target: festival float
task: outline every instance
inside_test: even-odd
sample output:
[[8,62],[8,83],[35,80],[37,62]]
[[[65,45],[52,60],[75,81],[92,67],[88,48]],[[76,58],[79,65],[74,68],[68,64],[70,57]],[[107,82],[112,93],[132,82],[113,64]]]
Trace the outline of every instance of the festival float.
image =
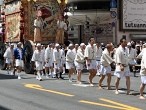
[[[2,30],[3,34],[3,42],[6,43],[13,43],[22,42],[25,50],[25,64],[24,71],[27,73],[32,73],[33,69],[31,62],[31,59],[35,46],[36,43],[46,44],[46,45],[52,42],[56,43],[55,42],[55,39],[57,31],[57,19],[58,19],[60,15],[64,16],[64,12],[65,6],[66,5],[65,0],[60,0],[60,2],[59,2],[56,0],[4,0],[4,2],[2,10],[3,24],[2,22],[3,28]],[[39,28],[36,29],[36,25],[35,24],[39,25]],[[36,22],[36,19],[39,18],[39,22]]]

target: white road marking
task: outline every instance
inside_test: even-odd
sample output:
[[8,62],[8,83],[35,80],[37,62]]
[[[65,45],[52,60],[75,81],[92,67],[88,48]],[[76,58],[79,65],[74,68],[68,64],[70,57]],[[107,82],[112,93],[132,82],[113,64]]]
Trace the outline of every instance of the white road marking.
[[89,87],[89,85],[83,84],[73,84],[71,85],[82,87]]

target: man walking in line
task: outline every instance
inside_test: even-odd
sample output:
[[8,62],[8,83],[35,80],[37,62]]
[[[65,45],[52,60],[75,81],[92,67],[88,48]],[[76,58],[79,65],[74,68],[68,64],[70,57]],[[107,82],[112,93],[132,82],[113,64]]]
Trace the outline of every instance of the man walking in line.
[[128,96],[130,92],[130,72],[129,67],[128,63],[129,65],[128,58],[128,52],[126,46],[127,46],[127,42],[126,39],[122,38],[120,41],[120,45],[116,50],[115,57],[116,69],[114,74],[117,78],[115,82],[116,89],[115,94],[119,94],[119,90],[118,92],[119,87],[119,83],[121,78],[124,77],[126,78],[127,94]]
[[35,63],[37,74],[36,79],[40,81],[42,81],[41,74],[41,73],[43,70],[43,54],[41,50],[41,45],[39,42],[36,46],[36,49],[33,54],[32,58]]
[[7,66],[7,70],[8,74],[14,75],[13,74],[13,72],[10,73],[11,70],[13,66],[14,60],[14,52],[13,47],[14,49],[14,44],[10,44],[10,47],[7,48],[4,54],[5,62]]
[[70,70],[69,71],[68,78],[69,76],[69,82],[73,82],[72,81],[71,77],[74,72],[75,72],[75,68],[74,63],[75,55],[73,51],[74,47],[73,43],[72,45],[71,43],[68,47],[68,50],[66,56],[66,69]]
[[99,43],[96,43],[97,49],[96,64],[97,62],[97,73],[96,73],[99,77],[100,75],[100,61],[102,54],[103,51]]
[[77,83],[80,84],[81,84],[81,76],[82,72],[85,62],[84,52],[85,48],[85,44],[83,42],[82,44],[81,42],[80,47],[77,51],[77,53],[75,57],[76,64],[75,64],[77,72]]
[[62,45],[60,50],[61,54],[61,61],[63,73],[61,74],[65,74],[65,62],[66,64],[65,57],[65,45]]
[[[58,78],[63,79],[62,74],[62,69],[61,58],[60,45],[59,44],[55,44],[55,47],[53,51],[53,55],[54,67],[54,73],[56,73],[56,78]],[[58,77],[58,75],[59,75],[59,76]]]
[[128,44],[127,42],[128,55],[129,64],[130,72],[133,72],[134,74],[134,78],[136,76],[135,73],[136,73],[135,66],[137,62],[136,63],[136,58],[137,54],[135,49],[133,49],[130,42]]
[[111,58],[111,54],[110,54],[113,49],[113,45],[111,44],[107,44],[105,49],[102,54],[101,59],[101,67],[100,72],[101,76],[99,82],[99,88],[102,88],[102,83],[106,75],[107,75],[107,89],[110,90],[111,89],[110,85],[111,81],[111,66],[109,66],[113,63],[113,59]]
[[20,41],[17,45],[17,48],[14,49],[14,57],[16,69],[17,69],[18,79],[21,79],[21,72],[24,66],[24,60],[23,62],[24,55],[24,51],[22,47],[21,48],[22,44]]
[[52,60],[53,56],[53,51],[52,46],[50,43],[47,48],[45,50],[45,68],[46,78],[48,78],[48,73],[52,78],[53,76],[53,58]]
[[91,37],[89,41],[89,44],[86,46],[85,51],[85,56],[87,69],[89,70],[89,80],[90,86],[94,86],[93,83],[93,79],[96,75],[97,69],[96,59],[97,53],[97,47],[93,44],[95,43],[95,39]]
[[[140,97],[138,98],[142,99],[146,99],[145,98],[143,94],[144,88],[145,90],[146,80],[146,55],[143,55],[142,57],[141,64],[141,68],[140,73],[141,79],[140,92]],[[146,50],[145,51],[144,49],[143,54],[146,54]]]

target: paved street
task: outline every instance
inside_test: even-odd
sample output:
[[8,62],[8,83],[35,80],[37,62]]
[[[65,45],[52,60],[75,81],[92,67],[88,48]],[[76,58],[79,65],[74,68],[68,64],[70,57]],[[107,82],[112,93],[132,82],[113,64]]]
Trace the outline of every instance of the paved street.
[[[145,110],[146,106],[146,100],[139,100],[138,97],[139,93],[140,77],[132,77],[131,80],[131,91],[132,95],[126,95],[125,92],[125,79],[122,79],[120,85],[121,90],[119,95],[115,95],[114,92],[115,86],[114,88],[114,83],[115,77],[113,77],[112,82],[112,89],[114,90],[106,90],[105,86],[104,89],[97,89],[97,83],[99,79],[99,77],[94,78],[95,86],[96,87],[89,87],[89,85],[87,82],[87,73],[84,74],[82,78],[84,82],[83,83],[82,85],[78,85],[74,82],[70,83],[67,79],[67,75],[63,75],[65,76],[65,80],[47,79],[46,79],[41,82],[36,80],[34,75],[23,74],[23,78],[22,80],[18,80],[17,78],[13,76],[7,75],[5,71],[0,70],[0,110],[138,110],[142,109]],[[106,80],[103,84],[105,84]],[[74,78],[76,78],[75,75]]]

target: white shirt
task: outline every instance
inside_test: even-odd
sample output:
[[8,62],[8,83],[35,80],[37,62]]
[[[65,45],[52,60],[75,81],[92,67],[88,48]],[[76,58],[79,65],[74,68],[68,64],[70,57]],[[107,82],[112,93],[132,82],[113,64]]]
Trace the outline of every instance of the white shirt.
[[129,61],[134,61],[132,60],[136,59],[137,54],[135,49],[131,48],[132,49],[127,48],[128,53],[128,57]]
[[57,51],[56,47],[53,51],[53,61],[56,63],[60,63],[61,59],[61,54],[60,50],[58,51]]
[[22,59],[22,49],[19,49],[18,47],[19,56],[20,54],[20,59]]
[[13,55],[14,55],[13,49],[12,49],[9,47],[8,47],[5,52],[3,56],[5,57],[3,58],[13,59]]
[[101,59],[101,64],[106,67],[106,66],[110,66],[110,65],[113,61],[113,60],[110,55],[109,51],[106,49],[105,49],[102,54]]
[[36,49],[34,52],[32,57],[32,61],[38,62],[42,63],[44,61],[43,58],[43,54],[44,56],[43,52]]
[[58,19],[57,24],[58,28],[61,29],[67,30],[67,26],[65,22],[63,21],[59,21]]
[[[141,62],[141,66],[140,75],[145,75],[146,77],[146,55],[143,55],[142,58]],[[144,52],[146,53],[146,48]]]
[[66,61],[69,62],[74,62],[75,56],[74,52],[70,49],[68,49],[66,56]]
[[102,55],[103,50],[102,50],[100,46],[98,49],[97,47],[97,57],[96,55],[97,59],[95,60],[100,60],[100,59]]
[[65,53],[64,49],[62,49],[60,50],[61,56],[61,60],[64,61],[65,61]]
[[92,49],[92,46],[89,44],[88,44],[85,49],[85,57],[86,57],[91,60],[96,60],[97,52],[97,48],[94,44]]
[[44,48],[40,51],[42,51],[42,57],[44,63],[45,60],[45,48]]
[[122,48],[121,44],[116,50],[115,55],[115,60],[116,64],[120,64],[119,63],[121,64],[128,65],[129,61],[128,63],[128,52],[126,48],[124,48],[126,49]]
[[146,51],[146,48],[143,48],[139,55],[138,54],[137,58],[140,58],[140,60]]
[[44,58],[45,56],[45,61],[47,62],[51,59],[53,58],[53,50],[51,48],[47,47],[45,50],[45,54]]
[[78,50],[76,50],[75,48],[72,50],[75,55],[76,55]]
[[79,48],[75,57],[75,61],[79,62],[80,63],[84,63],[85,62],[84,51],[80,49]]

